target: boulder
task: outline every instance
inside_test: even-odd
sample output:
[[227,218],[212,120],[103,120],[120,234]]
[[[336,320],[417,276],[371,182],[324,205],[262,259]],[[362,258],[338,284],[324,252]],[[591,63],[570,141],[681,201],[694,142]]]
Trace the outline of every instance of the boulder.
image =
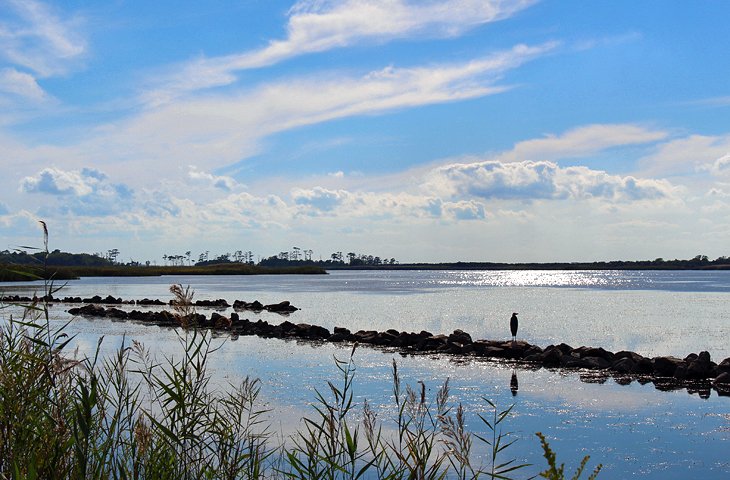
[[435,351],[447,343],[448,339],[445,335],[438,335],[434,336],[431,336],[424,338],[417,343],[414,348],[419,351]]
[[563,368],[584,368],[584,362],[580,357],[569,354],[563,354],[560,359],[560,366]]
[[718,376],[718,377],[714,379],[712,383],[716,385],[722,385],[730,387],[730,373],[726,372],[722,373]]
[[636,364],[632,358],[628,357],[622,357],[614,361],[611,365],[611,369],[617,373],[626,374],[630,374],[634,372],[636,368]]
[[562,351],[556,346],[549,346],[543,351],[542,356],[542,362],[544,366],[553,367],[558,367],[561,363],[561,359],[563,355]]
[[276,313],[286,313],[293,312],[299,309],[291,305],[289,301],[283,301],[277,304],[272,304],[264,306],[265,310]]
[[716,365],[711,361],[709,352],[703,350],[697,357],[696,359],[688,363],[686,371],[686,378],[694,380],[701,379],[706,379],[712,377]]
[[461,345],[468,344],[472,344],[472,337],[467,333],[459,329],[453,331],[453,333],[449,335],[448,340],[449,342],[453,342],[463,344]]
[[614,354],[600,347],[580,347],[573,350],[574,355],[577,353],[580,358],[594,357],[603,359],[609,362],[613,361],[614,358]]
[[653,359],[654,369],[653,370],[655,375],[659,377],[673,377],[678,366],[684,362],[683,360],[675,357],[669,356],[665,356],[663,357],[657,357]]

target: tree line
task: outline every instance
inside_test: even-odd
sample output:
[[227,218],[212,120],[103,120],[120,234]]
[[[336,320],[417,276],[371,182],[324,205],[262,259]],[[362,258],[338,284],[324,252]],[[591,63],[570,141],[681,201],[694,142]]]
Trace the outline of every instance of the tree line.
[[[206,250],[195,257],[190,250],[180,254],[163,254],[163,261],[165,266],[205,266],[221,264],[244,264],[268,267],[301,266],[313,265],[328,268],[358,267],[405,268],[506,269],[677,269],[730,268],[730,257],[723,255],[711,261],[706,255],[697,255],[690,259],[681,259],[668,260],[657,258],[653,260],[582,262],[506,263],[483,262],[421,263],[401,264],[396,258],[353,252],[344,253],[340,251],[334,252],[325,258],[314,259],[314,250],[295,247],[288,251],[282,251],[274,255],[257,260],[251,251],[237,250],[231,253],[212,255]],[[0,264],[25,265],[82,266],[150,266],[153,262],[147,261],[143,263],[133,260],[125,263],[118,261],[120,250],[113,248],[104,253],[72,253],[54,250],[46,255],[43,251],[29,252],[22,250],[0,250]]]

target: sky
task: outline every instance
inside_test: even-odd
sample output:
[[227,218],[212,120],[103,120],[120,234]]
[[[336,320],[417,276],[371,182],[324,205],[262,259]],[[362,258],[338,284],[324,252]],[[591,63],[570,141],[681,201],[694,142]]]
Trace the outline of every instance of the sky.
[[257,259],[297,248],[312,250],[314,259],[328,259],[333,252],[354,252],[411,262],[485,261],[527,262],[667,259],[730,255],[730,75],[728,28],[730,2],[471,0],[333,0],[81,1],[0,0],[0,250],[42,245],[41,219],[48,224],[51,249],[93,253],[119,249],[118,260],[163,262],[163,255],[252,251]]

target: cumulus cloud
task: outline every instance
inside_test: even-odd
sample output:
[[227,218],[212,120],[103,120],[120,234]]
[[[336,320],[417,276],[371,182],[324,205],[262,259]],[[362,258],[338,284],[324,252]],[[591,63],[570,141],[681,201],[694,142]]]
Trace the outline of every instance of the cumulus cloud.
[[719,158],[713,162],[709,169],[714,175],[719,176],[727,176],[730,172],[730,153],[727,154]]
[[311,189],[295,189],[290,193],[295,205],[299,206],[299,213],[310,216],[335,216],[377,219],[432,218],[448,220],[464,220],[485,219],[487,215],[484,205],[472,200],[451,202],[430,196],[401,193],[352,192],[345,190],[331,190],[321,187],[315,187]]
[[188,173],[188,177],[197,182],[201,182],[222,190],[229,192],[235,188],[238,184],[234,179],[228,176],[217,176],[210,173],[198,170],[197,167],[190,165]]
[[37,193],[58,196],[64,199],[58,206],[54,204],[45,207],[49,209],[56,209],[65,214],[69,213],[83,215],[105,215],[124,210],[130,203],[133,196],[132,190],[124,184],[112,184],[103,172],[95,169],[85,168],[78,171],[66,171],[53,167],[41,170],[37,175],[23,178],[20,183],[20,192],[33,194]]
[[166,101],[195,90],[232,84],[236,81],[235,71],[264,67],[295,56],[349,46],[365,41],[381,42],[414,35],[455,36],[479,25],[507,18],[535,3],[535,0],[460,0],[430,1],[384,0],[347,0],[341,1],[301,0],[290,9],[287,27],[287,37],[283,40],[273,40],[265,48],[226,56],[197,59],[185,65],[164,80],[163,84],[146,98],[156,101]]
[[35,176],[26,177],[21,181],[20,190],[26,193],[42,193],[56,195],[72,195],[81,196],[90,194],[93,190],[93,184],[99,180],[95,174],[89,175],[90,170],[80,171],[66,171],[51,167],[44,169]]
[[429,191],[437,192],[446,197],[472,197],[488,199],[525,200],[550,199],[577,199],[598,198],[618,202],[675,198],[676,188],[665,180],[639,179],[634,177],[613,175],[581,166],[561,168],[553,162],[541,161],[527,161],[507,163],[491,160],[479,162],[448,165],[434,169],[428,176],[425,187]]

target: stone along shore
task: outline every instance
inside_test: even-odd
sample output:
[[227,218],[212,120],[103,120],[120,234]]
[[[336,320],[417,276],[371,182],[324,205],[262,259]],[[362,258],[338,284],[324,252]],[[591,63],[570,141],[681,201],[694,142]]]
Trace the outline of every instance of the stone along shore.
[[[277,325],[262,320],[252,321],[241,318],[238,312],[246,310],[255,312],[266,311],[287,315],[298,310],[287,301],[268,305],[237,300],[231,305],[225,300],[197,300],[193,306],[226,310],[232,307],[234,311],[227,316],[214,312],[209,316],[197,313],[182,319],[179,314],[164,310],[156,311],[124,310],[110,305],[175,306],[174,301],[166,302],[155,300],[124,301],[120,298],[95,296],[90,298],[68,297],[57,299],[49,296],[44,299],[52,303],[82,303],[86,305],[68,310],[70,314],[96,318],[103,317],[118,321],[130,320],[165,327],[176,327],[185,324],[227,333],[236,337],[240,335],[255,335],[266,338],[293,339],[318,342],[356,343],[395,350],[405,354],[444,354],[504,361],[527,368],[556,368],[583,371],[587,379],[598,381],[610,375],[620,383],[630,383],[633,379],[643,383],[652,382],[660,390],[686,388],[690,391],[709,393],[709,387],[713,388],[721,395],[730,395],[730,357],[715,364],[708,352],[692,353],[683,358],[670,356],[646,357],[631,351],[610,352],[600,347],[572,347],[564,343],[542,347],[522,341],[473,340],[469,333],[457,329],[449,335],[427,332],[403,332],[391,329],[385,331],[363,330],[353,332],[346,328],[336,326],[331,333],[326,327],[301,323],[296,324],[287,320]],[[13,296],[0,299],[5,302],[21,303],[40,299]]]

